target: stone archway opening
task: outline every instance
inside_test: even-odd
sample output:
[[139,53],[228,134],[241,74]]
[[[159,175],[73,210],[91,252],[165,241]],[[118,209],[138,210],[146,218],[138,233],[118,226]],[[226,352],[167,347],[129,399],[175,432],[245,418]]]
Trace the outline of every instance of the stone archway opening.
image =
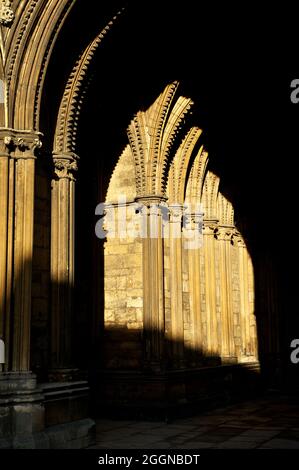
[[[277,271],[288,266],[292,257],[287,246],[277,254],[278,235],[274,231],[269,238],[269,222],[276,214],[272,199],[281,176],[273,167],[263,120],[266,110],[244,34],[236,24],[221,23],[220,29],[206,11],[200,26],[188,3],[181,10],[164,8],[152,2],[147,12],[131,3],[125,11],[99,1],[86,22],[86,2],[70,0],[40,0],[20,3],[2,39],[0,72],[6,87],[0,116],[1,166],[1,247],[0,272],[1,297],[0,338],[4,338],[6,357],[0,376],[0,391],[9,394],[10,403],[3,405],[9,445],[17,446],[27,429],[16,405],[19,393],[28,392],[25,405],[32,426],[31,446],[39,440],[56,446],[50,426],[61,426],[63,437],[68,440],[68,426],[80,434],[82,425],[88,435],[94,425],[88,416],[115,410],[116,415],[173,413],[178,404],[194,404],[216,399],[234,395],[234,384],[241,395],[240,383],[254,386],[258,368],[257,349],[263,377],[275,384],[287,369],[287,340],[297,319],[283,314],[289,301],[287,282]],[[95,208],[101,201],[114,212],[121,191],[130,203],[139,204],[134,215],[145,214],[147,229],[153,225],[157,236],[127,240],[109,237],[99,241],[94,235]],[[184,247],[184,236],[198,231],[202,224],[204,245],[191,252]],[[237,56],[235,35],[244,44],[244,58]],[[252,118],[255,125],[256,146],[252,152]],[[93,401],[89,402],[89,383],[92,387]],[[215,32],[224,40],[213,42]],[[272,137],[272,117],[267,115]],[[32,438],[45,428],[46,434]],[[194,100],[193,115],[188,114]],[[197,201],[204,206],[198,212]],[[265,182],[270,185],[265,195]]]
[[[236,196],[224,185],[220,192],[215,189],[219,184],[218,172],[212,155],[210,172],[205,174],[200,162],[212,144],[205,135],[201,146],[193,143],[199,155],[197,169],[192,168],[191,154],[182,171],[186,173],[180,202],[176,201],[178,189],[167,187],[172,206],[183,205],[188,191],[192,200],[196,188],[205,205],[203,212],[209,215],[205,222],[206,237],[209,253],[198,253],[199,265],[193,264],[195,257],[187,255],[186,261],[176,243],[163,244],[163,251],[168,252],[163,263],[164,274],[158,264],[148,267],[148,281],[154,271],[160,279],[160,288],[154,283],[148,290],[148,298],[156,288],[160,293],[155,301],[149,298],[148,318],[152,319],[150,309],[162,311],[158,320],[144,327],[144,261],[141,253],[134,253],[134,247],[116,241],[114,248],[106,241],[100,246],[94,235],[95,216],[94,211],[99,202],[115,204],[112,186],[116,195],[122,186],[130,201],[144,197],[161,198],[162,192],[156,189],[137,194],[136,188],[130,188],[135,171],[134,186],[141,177],[136,170],[136,156],[132,159],[134,136],[128,139],[126,129],[135,113],[146,113],[166,87],[173,82],[174,74],[183,75],[182,62],[173,60],[166,70],[168,77],[161,80],[145,74],[146,64],[141,69],[143,73],[119,78],[124,64],[123,51],[131,47],[125,42],[132,40],[134,33],[120,46],[120,37],[129,30],[126,18],[103,41],[93,62],[93,54],[86,63],[95,76],[86,95],[84,86],[70,96],[71,87],[67,87],[59,111],[63,126],[56,124],[56,134],[54,158],[59,185],[57,198],[68,202],[64,210],[65,230],[59,229],[62,237],[60,248],[53,238],[54,260],[62,259],[59,254],[66,255],[77,273],[74,279],[69,278],[69,272],[62,273],[68,286],[64,294],[59,280],[56,295],[62,310],[72,312],[72,307],[64,297],[74,293],[75,327],[65,326],[72,332],[67,336],[58,321],[56,330],[66,352],[73,344],[73,359],[61,368],[71,373],[78,368],[88,372],[94,384],[95,401],[102,402],[103,389],[99,390],[98,385],[104,376],[108,388],[120,378],[117,388],[122,388],[128,377],[126,370],[143,368],[145,350],[151,350],[152,346],[145,346],[144,342],[155,344],[157,358],[166,343],[171,353],[163,354],[165,363],[183,364],[186,350],[193,368],[206,365],[241,363],[253,364],[253,370],[257,370],[257,353],[252,264],[244,242],[241,225],[238,230],[233,219],[232,202]],[[197,123],[205,132],[205,124],[210,125],[211,117],[203,97],[210,95],[212,84],[207,87],[208,78],[194,74],[194,78],[182,79],[182,96],[191,96],[204,104],[195,106],[194,120],[190,123],[191,135]],[[185,136],[181,130],[173,143],[172,154],[166,162],[159,161],[155,170],[152,163],[151,177],[160,181],[163,165],[174,174],[168,180],[179,178],[180,166],[170,166],[175,156],[184,154],[180,146]],[[75,67],[71,79],[77,74],[80,83],[89,77],[80,61]],[[77,248],[75,258],[71,258],[72,242],[65,246],[65,236],[71,229]],[[69,210],[77,204],[76,229],[72,224]],[[116,266],[125,262],[126,254],[137,262],[137,266]],[[191,212],[190,224],[199,224],[200,214]],[[197,183],[189,184],[192,171],[197,173]],[[126,171],[116,161],[125,147],[122,158]],[[109,70],[111,53],[116,54],[113,68]],[[179,289],[170,290],[169,283],[178,283]],[[134,294],[130,297],[128,283],[132,282]],[[77,195],[71,204],[71,195],[75,186]],[[97,42],[97,39],[90,42],[89,52]],[[240,281],[240,276],[246,279],[246,289]],[[206,352],[198,355],[191,353],[202,349]],[[234,287],[226,280],[234,277]],[[130,273],[135,272],[136,284],[132,278]],[[214,112],[219,108],[212,100]],[[117,177],[117,171],[128,175]],[[120,347],[123,342],[130,352]],[[67,116],[73,105],[75,112]],[[157,117],[150,117],[152,126]],[[197,290],[202,283],[202,294]],[[161,292],[167,296],[161,301]],[[182,100],[177,109],[185,105]],[[155,249],[142,247],[143,251]],[[53,221],[58,221],[57,212]],[[178,269],[176,262],[183,265]]]
[[[94,383],[94,397],[97,407],[103,411],[124,414],[135,406],[134,414],[143,413],[155,398],[164,409],[178,400],[195,401],[197,396],[212,395],[215,391],[208,387],[198,392],[205,380],[206,367],[214,369],[216,375],[218,365],[227,366],[220,373],[220,381],[234,374],[255,383],[254,374],[259,372],[254,304],[254,283],[251,259],[242,235],[235,225],[233,206],[219,190],[219,177],[207,170],[208,154],[200,140],[202,132],[199,127],[189,127],[185,114],[191,104],[191,100],[176,94],[178,83],[169,83],[161,92],[149,108],[140,108],[128,124],[128,139],[123,150],[117,158],[100,148],[92,154],[92,141],[89,156],[82,164],[83,171],[79,191],[81,217],[78,224],[81,254],[77,272],[81,282],[77,307],[84,303],[83,309],[79,306],[79,337],[83,337],[84,321],[86,334],[86,353],[90,350],[90,370]],[[159,110],[163,108],[162,99],[165,99],[161,128],[167,134],[157,138],[166,150],[156,158],[148,156],[159,127]],[[149,219],[160,235],[144,237],[140,231],[140,213]],[[202,235],[202,243],[195,250],[185,249],[183,237],[190,233]],[[106,217],[99,223],[103,234],[97,240],[93,228],[105,211]],[[181,122],[180,112],[184,118],[184,125],[175,135],[176,121]],[[182,380],[182,372],[189,370],[189,381]],[[99,201],[103,206],[94,214]],[[172,383],[168,382],[168,373],[172,373]],[[163,209],[166,223],[161,222]],[[150,208],[150,214],[143,213]]]

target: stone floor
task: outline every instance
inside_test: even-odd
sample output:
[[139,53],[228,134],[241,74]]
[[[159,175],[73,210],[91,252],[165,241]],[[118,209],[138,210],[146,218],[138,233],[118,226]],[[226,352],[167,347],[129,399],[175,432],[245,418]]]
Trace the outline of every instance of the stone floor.
[[97,421],[97,444],[92,448],[101,449],[233,449],[299,449],[299,397],[269,396],[252,401],[230,406],[185,419],[178,419],[170,423],[158,422],[101,420]]

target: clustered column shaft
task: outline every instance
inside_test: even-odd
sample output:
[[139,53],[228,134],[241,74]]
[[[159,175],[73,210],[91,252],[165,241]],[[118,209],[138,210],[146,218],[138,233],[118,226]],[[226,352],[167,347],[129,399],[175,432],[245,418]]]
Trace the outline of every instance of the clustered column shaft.
[[27,372],[30,368],[30,341],[31,319],[31,294],[33,242],[34,208],[35,150],[41,147],[40,134],[24,131],[18,131],[11,129],[1,129],[0,136],[1,147],[0,156],[1,177],[0,188],[0,212],[1,218],[0,241],[1,252],[0,271],[0,335],[5,342],[6,354],[5,371],[10,372]]
[[52,294],[52,316],[51,339],[51,378],[57,380],[66,379],[71,372],[72,365],[71,348],[72,306],[72,301],[74,282],[74,251],[75,185],[74,172],[77,171],[77,163],[78,157],[74,154],[54,154],[53,158],[54,164],[54,176],[52,182],[51,238],[51,272]]

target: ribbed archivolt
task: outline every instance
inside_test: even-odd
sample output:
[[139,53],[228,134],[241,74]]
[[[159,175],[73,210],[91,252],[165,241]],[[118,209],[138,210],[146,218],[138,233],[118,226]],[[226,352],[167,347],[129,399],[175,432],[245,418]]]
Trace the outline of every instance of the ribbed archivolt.
[[[206,363],[248,362],[256,360],[257,354],[255,335],[256,327],[252,307],[253,272],[249,254],[242,236],[235,226],[233,205],[221,190],[221,182],[219,176],[209,169],[209,155],[201,141],[202,130],[196,126],[188,127],[185,119],[193,104],[191,99],[180,96],[178,81],[169,84],[146,111],[138,111],[130,122],[127,133],[129,146],[126,150],[127,157],[119,160],[110,182],[110,188],[125,190],[125,194],[135,194],[137,203],[145,206],[146,224],[152,223],[156,229],[156,238],[152,239],[149,231],[144,239],[122,239],[120,248],[118,241],[107,239],[105,251],[108,296],[105,307],[106,325],[116,327],[121,323],[122,327],[145,329],[145,361],[148,366],[158,369],[166,359],[174,367],[196,366]],[[119,252],[126,261],[127,274],[123,274],[124,266],[119,269],[119,277],[130,277],[130,271],[135,280],[120,282],[127,287],[123,294],[117,293],[122,302],[118,307],[113,295],[114,277],[118,275]],[[128,167],[129,161],[134,183],[128,181]],[[128,213],[128,222],[132,224],[132,212]],[[197,243],[190,243],[190,235],[194,237]],[[149,210],[152,203],[155,207],[154,211]]]
[[168,85],[149,109],[144,112],[140,111],[136,113],[128,128],[128,137],[131,147],[136,167],[137,181],[137,196],[153,195],[157,195],[161,196],[165,194],[165,186],[167,179],[166,171],[171,157],[171,150],[178,131],[185,117],[189,112],[193,103],[191,99],[185,98],[180,96],[175,101],[175,96],[178,86],[178,81]]
[[196,145],[200,137],[202,130],[197,127],[192,127],[187,133],[179,147],[175,155],[170,167],[168,176],[167,193],[170,203],[178,203],[183,204],[185,199],[185,194],[187,175],[188,168]]
[[203,203],[205,218],[207,220],[217,220],[218,217],[217,199],[220,181],[220,179],[217,175],[210,171],[208,171],[205,178],[203,188]]
[[201,145],[194,158],[189,176],[186,183],[186,203],[194,207],[200,203],[202,203],[203,193],[204,180],[207,168],[208,162],[208,152],[205,150],[203,145]]
[[121,10],[114,16],[95,38],[90,43],[82,54],[78,59],[70,75],[65,88],[65,91],[60,104],[54,142],[54,152],[76,152],[77,140],[78,124],[82,107],[91,78],[90,67],[93,60],[100,45],[122,12]]

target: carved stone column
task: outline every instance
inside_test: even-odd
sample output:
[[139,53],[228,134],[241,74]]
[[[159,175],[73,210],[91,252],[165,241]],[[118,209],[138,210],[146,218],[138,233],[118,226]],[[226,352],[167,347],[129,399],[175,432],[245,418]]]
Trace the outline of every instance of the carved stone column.
[[183,304],[182,271],[182,223],[183,209],[181,205],[173,205],[169,207],[170,211],[169,230],[169,240],[170,280],[171,312],[171,339],[173,359],[173,366],[179,368],[184,366],[184,327]]
[[250,277],[252,274],[250,271],[250,261],[249,256],[245,242],[240,233],[236,231],[234,234],[233,242],[237,245],[239,254],[239,269],[240,291],[240,313],[242,350],[242,359],[251,358],[256,356],[256,349],[254,341],[254,338],[252,338],[250,321],[251,308],[250,310]]
[[77,170],[77,163],[78,157],[74,154],[54,154],[53,157],[55,174],[52,183],[51,235],[51,280],[52,286],[51,361],[52,369],[50,373],[50,380],[60,381],[71,380],[74,372],[72,365],[71,348],[72,304],[74,281],[74,231],[75,225],[74,221],[75,213],[75,181],[74,174]]
[[187,243],[185,240],[188,255],[190,289],[191,329],[192,327],[192,347],[195,353],[194,359],[196,360],[203,355],[203,339],[202,323],[201,300],[201,294],[202,288],[200,270],[200,258],[202,254],[203,244],[203,213],[198,213],[194,214],[186,215],[186,229],[191,235]]
[[204,239],[203,243],[204,248],[205,268],[205,281],[206,305],[207,339],[206,337],[207,350],[207,354],[213,356],[217,356],[219,353],[218,328],[216,305],[216,278],[215,255],[215,237],[217,226],[217,221],[211,221],[205,220],[203,230]]
[[24,442],[24,437],[30,441],[32,434],[44,428],[44,409],[42,405],[43,398],[36,386],[36,378],[30,371],[31,295],[33,240],[34,204],[35,150],[41,147],[40,134],[29,131],[19,131],[11,129],[0,129],[0,173],[1,177],[0,186],[0,287],[1,294],[0,313],[1,334],[5,342],[5,371],[0,373],[0,439],[6,447],[20,447]]
[[0,264],[0,336],[5,342],[6,358],[5,371],[28,372],[30,367],[30,335],[31,313],[31,285],[33,242],[34,197],[35,149],[41,147],[40,134],[23,131],[17,131],[10,129],[0,129],[0,172],[1,176],[0,189],[0,249],[1,253]]
[[[12,240],[9,236],[9,183],[9,169],[10,165],[9,156],[9,151],[7,145],[10,141],[10,138],[5,131],[1,130],[0,133],[0,254],[1,252],[0,261],[0,339],[5,340],[6,350],[6,355],[9,356],[8,352],[9,344],[9,328],[10,312],[9,310],[10,292],[7,292],[8,284],[8,277],[11,277],[11,265],[9,270],[7,265],[12,263],[8,263],[8,247],[10,243],[10,254],[11,252],[11,244]],[[10,228],[13,226],[10,222]]]
[[223,361],[231,362],[236,360],[235,353],[233,324],[232,291],[232,280],[231,257],[231,244],[233,232],[233,227],[223,227],[219,226],[217,232],[217,236],[219,245],[220,267],[220,287],[221,309],[221,357]]
[[35,165],[35,149],[41,147],[41,142],[38,135],[33,135],[29,133],[23,135],[20,133],[13,142],[14,148],[12,156],[15,161],[15,214],[14,219],[15,223],[14,232],[14,274],[13,278],[14,300],[14,316],[13,320],[14,328],[14,335],[12,357],[12,371],[28,371],[30,368],[30,341],[31,319],[31,294],[32,272],[33,240],[34,214],[34,187]]
[[32,271],[33,236],[34,200],[35,150],[41,147],[40,134],[29,131],[19,131],[11,129],[0,129],[1,151],[0,161],[1,171],[0,208],[1,220],[0,243],[1,247],[0,278],[1,295],[0,300],[0,321],[1,337],[5,340],[6,350],[6,361],[5,370],[15,372],[27,372],[30,368],[30,339],[31,317],[31,293]]
[[145,367],[158,372],[163,369],[164,353],[164,332],[165,328],[164,307],[164,280],[163,257],[162,222],[162,209],[165,198],[156,196],[142,197],[136,200],[141,205],[143,217],[143,284],[144,296],[143,300],[145,347]]

